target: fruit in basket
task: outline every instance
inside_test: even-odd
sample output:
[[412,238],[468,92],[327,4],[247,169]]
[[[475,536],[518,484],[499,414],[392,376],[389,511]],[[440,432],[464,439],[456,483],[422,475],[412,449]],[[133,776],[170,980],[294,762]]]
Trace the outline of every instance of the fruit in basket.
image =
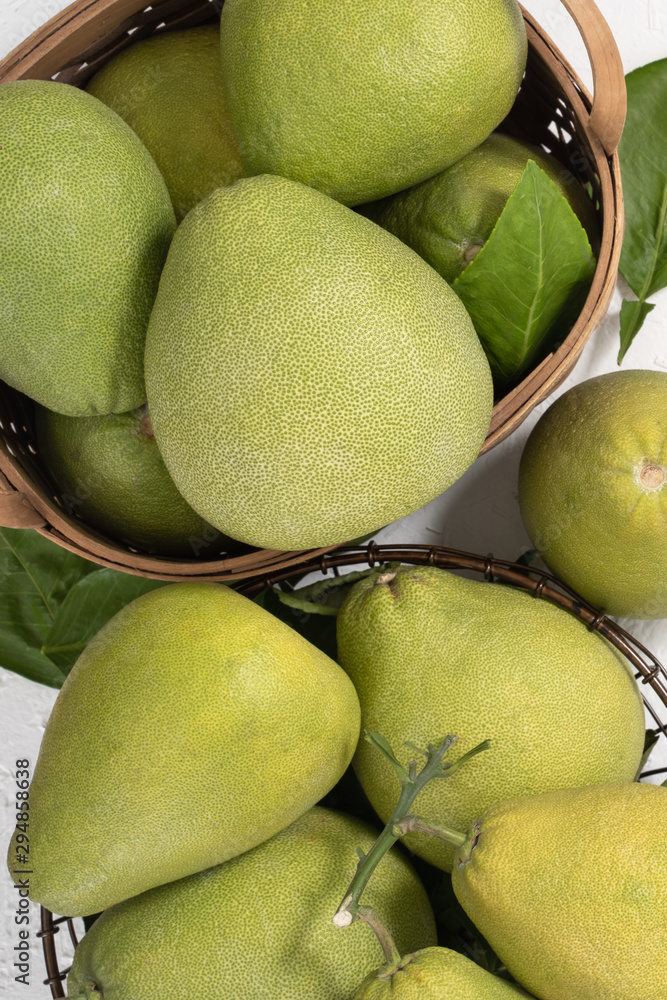
[[[88,915],[150,888],[208,868],[254,847],[302,815],[336,783],[351,759],[359,734],[359,705],[353,686],[338,665],[262,608],[223,585],[197,582],[169,585],[139,597],[114,616],[89,643],[65,681],[47,725],[29,793],[30,823],[31,897],[58,913]],[[17,856],[12,842],[10,858]]]
[[[382,951],[370,927],[360,922],[343,935],[333,924],[332,916],[354,869],[354,847],[369,848],[377,833],[368,825],[343,814],[316,806],[286,829],[254,849],[218,867],[156,889],[117,905],[99,917],[79,944],[68,981],[68,996],[74,1000],[97,996],[151,1000],[157,996],[188,1000],[194,996],[233,997],[238,1000],[349,1000],[361,979],[381,961]],[[391,853],[367,890],[368,903],[381,910],[400,947],[407,951],[435,944],[435,924],[425,891],[403,855]],[[98,992],[89,993],[93,982]]]
[[645,1000],[664,1000],[665,990],[662,974],[667,942],[667,789],[647,784],[627,783],[568,789],[500,803],[485,813],[469,832],[467,843],[459,849],[452,876],[455,892],[466,911],[513,976],[541,1000],[625,1000],[633,996]]
[[[362,709],[362,727],[382,733],[395,748],[407,741],[423,747],[449,733],[459,735],[456,758],[488,738],[494,751],[476,756],[450,781],[431,782],[419,795],[417,812],[465,830],[483,810],[502,799],[570,786],[635,778],[644,746],[644,711],[638,689],[626,660],[608,643],[562,609],[509,586],[469,580],[437,568],[403,566],[389,571],[377,570],[355,584],[343,603],[337,618],[338,659],[355,684]],[[396,778],[390,765],[364,740],[360,741],[353,765],[369,800],[382,820],[387,822],[396,802]],[[430,863],[450,870],[455,851],[448,844],[418,832],[407,836],[406,845]],[[399,758],[405,766],[411,753],[404,748]]]
[[561,162],[538,146],[498,133],[494,133],[482,144],[442,172],[419,185],[388,198],[363,206],[362,213],[385,228],[415,250],[451,284],[473,259],[489,238],[507,202],[520,180],[529,159],[534,161],[557,186],[585,228],[593,249],[599,248],[599,230],[592,203],[579,182]]
[[160,172],[143,144],[124,122],[97,99],[74,87],[52,81],[23,80],[0,84],[0,378],[52,410],[74,416],[127,411],[144,403],[143,360],[145,333],[161,271],[176,224],[169,196]]
[[192,558],[201,552],[218,553],[238,549],[238,544],[222,535],[192,510],[177,490],[167,471],[156,444],[147,408],[143,406],[129,413],[87,417],[68,417],[38,406],[35,418],[35,430],[39,454],[58,491],[61,503],[68,514],[80,517],[84,522],[129,545],[154,553]]
[[321,193],[291,180],[268,175],[239,181],[215,192],[185,218],[172,244],[149,326],[146,348],[146,382],[155,435],[167,468],[183,496],[202,517],[233,538],[265,548],[284,550],[330,545],[364,535],[423,506],[453,483],[476,458],[490,423],[493,390],[488,364],[465,309],[445,282],[411,250],[379,227]]
[[458,1000],[515,1000],[519,997],[529,996],[517,986],[490,973],[462,954],[443,947],[432,947],[404,956],[398,964],[384,966],[369,975],[354,996],[353,1000],[452,1000],[454,996]]
[[234,131],[246,166],[253,174],[274,173],[300,180],[351,206],[391,194],[436,174],[481,143],[510,111],[521,82],[527,55],[526,33],[519,4],[512,0],[414,0],[408,5],[398,0],[378,4],[373,0],[359,0],[355,4],[325,0],[305,5],[294,0],[277,4],[271,0],[226,0],[221,17],[222,72]]
[[89,82],[86,89],[120,115],[142,140],[162,172],[179,221],[200,201],[218,187],[229,184],[246,173],[232,130],[221,78],[218,28],[213,24],[160,34],[138,42],[114,56]]
[[519,500],[524,524],[536,548],[555,573],[594,605],[612,615],[651,619],[667,617],[667,458],[665,448],[667,437],[667,373],[647,370],[628,370],[604,374],[576,385],[553,403],[535,426],[523,451],[519,476]]

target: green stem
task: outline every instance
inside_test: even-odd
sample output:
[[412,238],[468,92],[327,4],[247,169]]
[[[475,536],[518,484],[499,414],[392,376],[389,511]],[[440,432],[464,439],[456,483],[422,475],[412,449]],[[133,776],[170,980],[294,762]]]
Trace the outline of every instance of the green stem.
[[435,778],[449,777],[465,762],[489,746],[488,739],[454,762],[443,762],[443,758],[458,738],[452,735],[447,736],[438,747],[430,743],[426,751],[406,744],[427,759],[421,771],[417,774],[415,760],[411,761],[407,771],[398,761],[386,740],[379,734],[366,731],[365,736],[390,762],[398,775],[402,787],[397,805],[380,835],[366,855],[358,849],[360,859],[353,879],[333,919],[335,925],[342,928],[350,925],[357,919],[362,919],[359,902],[362,893],[373,872],[384,855],[403,834],[402,824],[407,821],[407,829],[419,829],[445,839],[455,847],[459,847],[468,840],[466,834],[456,830],[431,825],[421,818],[411,814],[411,808],[415,800],[424,787]]
[[369,906],[359,906],[357,913],[357,918],[367,923],[373,930],[383,950],[386,963],[390,965],[395,965],[399,964],[401,960],[401,956],[387,927],[376,910]]
[[467,834],[464,834],[452,828],[428,823],[425,819],[417,815],[408,815],[394,825],[394,830],[399,837],[412,832],[421,832],[444,840],[453,846],[458,847],[463,846],[467,839]]

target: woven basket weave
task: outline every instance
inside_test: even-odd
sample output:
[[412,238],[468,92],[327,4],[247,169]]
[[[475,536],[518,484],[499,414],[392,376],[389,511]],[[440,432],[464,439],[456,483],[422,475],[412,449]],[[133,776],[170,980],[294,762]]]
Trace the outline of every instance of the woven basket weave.
[[[663,746],[667,743],[667,671],[652,653],[618,624],[598,611],[551,575],[512,562],[435,546],[405,544],[380,546],[372,541],[368,546],[342,547],[335,552],[302,560],[298,565],[244,582],[238,589],[247,596],[254,597],[263,590],[282,582],[289,587],[308,573],[317,572],[339,574],[339,566],[346,571],[351,565],[362,569],[386,562],[399,562],[472,572],[492,583],[496,581],[525,589],[535,597],[557,605],[584,622],[590,631],[596,631],[616,647],[627,660],[641,686],[652,689],[652,699],[643,698]],[[62,958],[64,936],[57,937],[66,926],[72,945],[77,946],[77,935],[73,920],[65,916],[57,917],[42,906],[41,911],[41,929],[38,934],[42,941],[47,975],[43,982],[50,987],[52,998],[65,998],[63,984],[69,970],[69,962]],[[642,772],[642,778],[664,772],[664,768]]]
[[[617,148],[625,118],[625,83],[619,53],[609,29],[592,0],[561,0],[579,26],[591,59],[595,86],[594,102],[566,60],[535,21],[524,11],[529,47],[527,72],[514,108],[503,124],[503,131],[539,144],[551,151],[591,190],[601,227],[601,248],[593,282],[581,314],[565,341],[494,407],[491,426],[482,450],[487,451],[508,436],[540,401],[546,398],[573,368],[585,344],[606,313],[615,285],[623,233],[623,209]],[[146,555],[100,534],[67,514],[41,465],[31,425],[31,410],[19,394],[0,383],[0,526],[31,527],[66,548],[90,560],[135,574],[168,580],[191,579],[237,579],[296,564],[305,554],[251,550],[229,558],[214,551],[214,545],[204,545],[197,561],[172,560]],[[150,7],[144,7],[145,0],[78,0],[17,47],[0,64],[0,82],[29,78],[52,79],[82,86],[111,56],[128,46],[159,31],[215,21],[222,5],[216,0],[158,0]]]

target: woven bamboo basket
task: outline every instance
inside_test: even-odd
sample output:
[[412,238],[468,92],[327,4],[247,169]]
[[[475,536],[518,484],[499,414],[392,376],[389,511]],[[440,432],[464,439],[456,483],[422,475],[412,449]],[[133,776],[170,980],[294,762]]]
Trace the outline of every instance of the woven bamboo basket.
[[[667,671],[652,653],[624,629],[551,575],[520,564],[442,547],[406,544],[380,546],[373,542],[365,546],[344,546],[331,553],[307,557],[291,567],[278,569],[242,583],[237,589],[248,597],[254,597],[265,589],[280,586],[288,590],[308,573],[338,574],[342,566],[346,571],[351,567],[367,568],[390,562],[398,562],[472,572],[490,582],[499,582],[527,590],[536,598],[554,603],[568,613],[582,620],[591,631],[596,631],[615,646],[627,658],[639,685],[651,688],[651,697],[643,696],[644,702],[663,746],[667,745]],[[43,983],[49,986],[53,998],[66,997],[63,984],[69,970],[69,962],[64,959],[63,940],[57,936],[67,927],[71,947],[78,944],[75,922],[66,916],[57,916],[42,906],[40,931],[47,975]],[[663,773],[667,768],[643,770],[642,779]]]
[[[610,31],[593,0],[561,0],[581,30],[591,60],[595,95],[593,100],[571,66],[532,17],[524,11],[529,47],[527,71],[516,104],[502,126],[503,131],[545,146],[569,168],[592,195],[600,223],[601,247],[594,279],[582,311],[565,341],[494,406],[491,425],[482,453],[504,440],[564,379],[575,364],[585,344],[606,313],[615,286],[623,234],[623,205],[617,148],[623,128],[626,106],[625,82],[619,53]],[[216,551],[214,544],[204,544],[196,561],[173,560],[147,555],[102,535],[67,513],[41,465],[31,424],[31,409],[21,396],[0,383],[0,526],[31,527],[63,547],[97,563],[137,575],[167,580],[190,579],[234,580],[297,564],[305,553],[249,550],[233,556]],[[30,78],[55,79],[80,87],[118,51],[157,32],[216,20],[223,0],[157,0],[148,8],[143,0],[77,0],[32,35],[0,63],[0,82]]]

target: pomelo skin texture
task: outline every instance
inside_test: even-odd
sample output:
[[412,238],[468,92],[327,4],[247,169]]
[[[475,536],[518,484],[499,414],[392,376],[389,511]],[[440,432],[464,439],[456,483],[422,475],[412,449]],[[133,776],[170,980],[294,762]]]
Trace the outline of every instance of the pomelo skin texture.
[[0,84],[0,378],[52,410],[74,416],[128,411],[144,403],[143,360],[145,333],[160,274],[176,224],[169,196],[160,172],[143,144],[126,124],[101,102],[75,87],[51,81],[27,80]]
[[218,187],[229,184],[246,173],[232,130],[221,80],[218,28],[214,24],[165,33],[136,43],[113,57],[89,82],[86,89],[120,115],[142,140],[162,172],[179,222],[192,207]]
[[529,997],[519,987],[495,976],[461,954],[443,947],[435,947],[422,950],[402,958],[399,964],[392,966],[386,965],[368,976],[352,1000],[455,1000],[515,1000],[519,997]]
[[145,361],[149,407],[159,448],[179,491],[197,512],[226,535],[266,549],[291,550],[339,543],[368,533],[423,506],[459,478],[477,456],[489,426],[492,404],[492,383],[488,364],[466,310],[445,282],[409,248],[377,226],[319,192],[291,180],[265,174],[218,190],[193,210],[179,228],[167,260],[148,330]]
[[40,457],[58,490],[64,509],[112,538],[153,553],[193,558],[200,553],[209,554],[238,550],[239,544],[222,535],[192,510],[177,490],[167,471],[156,444],[147,408],[143,406],[129,413],[87,417],[68,417],[37,406],[35,418],[35,430]]
[[612,615],[643,619],[667,618],[667,382],[667,373],[645,370],[611,372],[582,382],[563,394],[541,417],[525,445],[519,472],[519,499],[524,525],[535,546],[552,571],[594,605]]
[[380,5],[374,0],[301,2],[297,0],[227,0],[221,14],[221,49],[223,77],[234,131],[248,172],[280,174],[308,184],[351,206],[397,192],[436,174],[480,144],[512,109],[526,64],[527,42],[520,6],[513,0],[430,0],[388,0]]
[[[406,741],[424,747],[450,733],[460,737],[449,757],[452,761],[488,738],[492,747],[469,761],[453,778],[430,782],[417,798],[414,811],[428,820],[464,830],[490,805],[505,798],[536,793],[562,787],[635,778],[644,746],[644,712],[641,698],[627,661],[599,636],[559,608],[510,586],[464,579],[437,568],[404,566],[389,574],[379,570],[355,584],[340,609],[337,621],[338,658],[358,690],[364,728],[382,733],[407,767],[411,751],[401,746]],[[397,805],[397,780],[392,767],[367,741],[361,740],[353,764],[365,793],[384,823]],[[405,837],[406,845],[432,864],[449,871],[455,851],[445,842],[418,832]]]
[[[148,1000],[160,996],[174,1000],[227,997],[237,1000],[349,1000],[361,979],[382,960],[382,951],[371,928],[360,921],[344,931],[334,927],[332,917],[354,873],[357,845],[368,851],[378,833],[368,825],[341,813],[316,806],[286,829],[258,847],[218,867],[146,893],[110,909],[97,919],[78,947],[68,982],[68,996],[74,1000],[93,1000],[102,994],[105,1000]],[[423,887],[402,854],[393,850],[374,874],[363,899],[379,910],[402,948],[427,947],[436,941],[432,912]],[[100,993],[85,992],[83,983],[97,982]]]
[[115,615],[90,642],[64,683],[47,724],[29,793],[30,819],[31,897],[59,914],[89,915],[145,890],[217,864],[257,845],[299,817],[332,788],[350,762],[359,735],[359,707],[354,688],[339,666],[262,608],[223,585],[199,582],[170,585],[141,596]]
[[458,850],[451,880],[460,903],[512,975],[541,1000],[665,1000],[664,967],[667,939],[667,789],[649,784],[626,783],[567,789],[500,803],[485,813],[470,831],[468,842]]
[[386,199],[363,206],[363,214],[385,228],[415,250],[450,283],[465,269],[489,238],[509,198],[518,184],[529,160],[533,160],[545,172],[567,199],[586,230],[594,250],[599,248],[598,226],[592,203],[577,180],[557,159],[538,147],[494,132],[485,142],[439,174],[417,186]]

